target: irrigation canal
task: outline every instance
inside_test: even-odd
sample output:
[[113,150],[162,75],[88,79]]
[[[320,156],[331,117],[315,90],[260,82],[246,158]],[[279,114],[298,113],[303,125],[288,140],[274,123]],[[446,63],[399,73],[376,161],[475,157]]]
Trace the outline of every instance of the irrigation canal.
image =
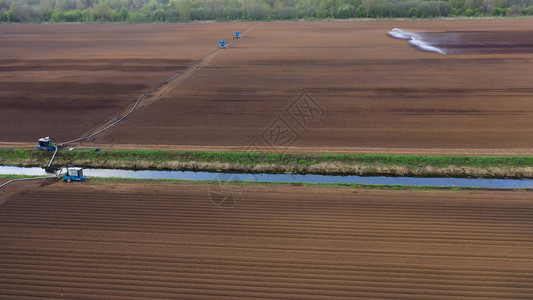
[[[410,177],[363,176],[350,175],[346,176],[340,175],[323,175],[309,174],[305,175],[297,174],[267,174],[233,173],[202,172],[184,171],[131,170],[113,169],[96,169],[86,168],[84,174],[89,177],[99,177],[106,178],[115,177],[135,179],[165,179],[198,180],[237,181],[262,182],[295,183],[333,183],[356,184],[391,185],[427,186],[436,187],[471,187],[505,189],[533,189],[533,180],[529,179],[491,179],[469,178],[450,178],[434,177],[430,178]],[[37,167],[26,168],[24,167],[0,166],[0,175],[19,175],[42,176],[49,175],[44,169]]]

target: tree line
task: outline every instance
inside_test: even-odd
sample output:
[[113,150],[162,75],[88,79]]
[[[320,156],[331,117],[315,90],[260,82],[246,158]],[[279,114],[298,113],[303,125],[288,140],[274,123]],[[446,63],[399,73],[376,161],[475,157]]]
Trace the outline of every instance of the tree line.
[[469,17],[484,16],[508,16],[533,15],[533,0],[448,0],[444,1],[430,0],[0,0],[0,22],[184,22],[206,20],[228,21],[237,20],[263,21],[278,20],[374,18],[424,18],[465,16]]

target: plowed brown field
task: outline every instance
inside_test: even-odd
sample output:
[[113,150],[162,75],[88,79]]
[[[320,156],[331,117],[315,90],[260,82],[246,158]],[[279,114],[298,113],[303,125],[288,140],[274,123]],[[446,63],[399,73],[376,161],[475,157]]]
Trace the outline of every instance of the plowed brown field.
[[0,206],[0,292],[3,298],[22,299],[36,297],[92,299],[213,299],[217,298],[312,299],[528,299],[533,293],[533,205],[530,192],[451,192],[375,191],[274,186],[247,187],[243,197],[236,206],[224,208],[215,207],[208,199],[206,185],[174,185],[122,183],[58,184],[29,189],[12,196]]
[[[0,36],[0,95],[2,102],[0,109],[1,142],[34,142],[38,137],[50,135],[62,142],[89,133],[128,110],[140,94],[216,47],[220,38],[231,38],[233,31],[254,29],[227,50],[219,51],[203,65],[158,93],[156,101],[143,108],[122,124],[92,142],[117,147],[170,147],[188,149],[244,150],[252,143],[269,151],[269,145],[262,135],[279,116],[284,119],[297,135],[289,152],[330,152],[334,151],[363,152],[492,154],[531,154],[533,147],[533,107],[531,81],[533,77],[533,44],[531,30],[532,18],[507,19],[419,21],[368,21],[275,23],[202,24],[118,25],[30,25],[2,26]],[[410,31],[426,31],[441,39],[438,46],[445,46],[447,39],[441,32],[455,32],[454,48],[470,53],[488,49],[499,54],[442,55],[416,50],[405,41],[390,38],[385,34],[395,26]],[[308,126],[301,126],[288,116],[286,108],[304,91],[308,92],[325,111],[325,116]],[[512,39],[507,43],[501,40],[502,36]]]
[[[495,20],[334,22],[266,23],[258,24],[250,34],[228,49],[221,52],[204,67],[170,90],[163,100],[153,104],[98,140],[98,143],[146,145],[175,145],[196,146],[200,149],[231,147],[243,149],[255,141],[260,147],[269,145],[260,135],[281,115],[300,137],[291,146],[301,152],[316,150],[330,151],[406,152],[413,151],[432,153],[520,153],[533,147],[533,107],[531,81],[533,77],[533,40],[516,41],[516,37],[527,35],[533,38],[532,19],[500,19]],[[410,31],[442,32],[446,31],[467,32],[462,39],[477,36],[475,31],[486,32],[467,47],[480,46],[486,38],[490,49],[497,51],[492,31],[507,33],[517,30],[517,35],[507,34],[520,51],[530,53],[444,55],[416,50],[405,41],[389,38],[387,34],[394,26]],[[325,109],[325,116],[304,129],[286,114],[287,107],[305,90]],[[512,47],[505,47],[504,51],[513,52]]]
[[231,38],[234,30],[244,30],[253,24],[181,24],[75,25],[0,25],[0,142],[35,142],[39,137],[52,136],[62,141],[78,137],[120,112],[130,108],[138,97],[149,89],[187,66],[192,62],[218,46],[218,40]]

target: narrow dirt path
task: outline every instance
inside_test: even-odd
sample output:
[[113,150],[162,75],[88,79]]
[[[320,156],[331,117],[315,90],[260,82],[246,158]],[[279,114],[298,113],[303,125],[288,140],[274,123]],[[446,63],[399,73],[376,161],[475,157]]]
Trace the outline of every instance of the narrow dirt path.
[[[500,148],[491,149],[485,148],[481,149],[469,148],[460,149],[456,148],[426,148],[422,149],[414,148],[390,148],[368,147],[300,147],[292,146],[283,153],[300,154],[330,154],[334,153],[345,154],[384,154],[407,155],[429,155],[472,156],[533,156],[533,149],[529,148],[504,149]],[[170,145],[148,144],[110,144],[105,146],[105,149],[114,150],[137,150],[141,149],[152,150],[185,151],[207,151],[238,152],[249,151],[248,146],[213,146],[191,145]],[[35,143],[22,143],[0,142],[0,147],[4,147],[26,149],[35,149]],[[257,147],[257,151],[272,153],[276,152],[270,147]],[[98,146],[87,141],[86,146]]]

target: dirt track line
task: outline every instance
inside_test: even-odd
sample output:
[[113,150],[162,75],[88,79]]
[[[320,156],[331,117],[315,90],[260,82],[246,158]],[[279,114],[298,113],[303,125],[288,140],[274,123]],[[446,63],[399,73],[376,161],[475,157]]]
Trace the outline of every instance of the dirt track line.
[[[211,279],[209,280],[203,279],[200,284],[196,279],[186,278],[180,278],[180,280],[173,283],[165,283],[153,284],[149,286],[145,284],[132,286],[140,280],[122,279],[109,280],[113,285],[120,286],[132,291],[137,290],[142,291],[152,286],[156,290],[163,292],[167,289],[187,287],[194,285],[200,288],[206,284],[214,285],[219,284],[225,284],[229,289],[234,288],[235,293],[239,291],[237,288],[244,283],[241,281],[222,279]],[[301,289],[307,291],[314,290],[318,293],[323,293],[327,290],[314,285],[311,287],[308,282],[292,284],[282,283],[276,283],[264,284],[259,284],[253,281],[248,281],[241,287],[242,291],[252,288],[260,289],[266,292],[275,289],[280,288],[291,289],[291,294]],[[49,281],[53,280],[52,283],[63,278],[69,278],[65,280],[70,284],[87,284],[87,287],[105,283],[101,279],[84,276],[76,276],[72,277],[67,274],[60,273],[56,275],[50,275],[44,280]],[[390,282],[374,283],[370,281],[361,280],[360,282],[367,282],[367,287],[372,288],[381,288],[385,287],[388,291],[396,290],[400,291],[406,288],[417,288],[421,284],[411,283],[391,284],[390,290],[388,286]],[[451,293],[446,291],[446,293],[453,294],[462,293],[473,296],[477,295],[481,296],[491,292],[500,292],[500,287],[484,287],[484,291],[480,292],[468,289]],[[333,290],[331,285],[321,286],[326,287],[329,291],[324,297],[335,291],[347,293],[355,293],[361,290],[357,287],[344,287],[344,289],[334,288]],[[426,287],[436,293],[436,295],[443,294],[447,288],[439,286],[425,284],[421,287]],[[15,276],[27,282],[38,280],[37,276],[28,276],[25,278],[21,276]],[[524,291],[507,291],[506,295],[510,293],[524,295]]]
[[[13,276],[15,280],[0,280],[2,284],[20,285],[43,288],[54,287],[60,287],[56,282],[62,281],[61,287],[72,288],[78,290],[92,290],[96,294],[104,295],[108,293],[105,289],[111,285],[115,286],[115,291],[119,291],[123,294],[129,293],[133,294],[137,293],[142,294],[146,293],[151,296],[155,293],[162,295],[169,293],[192,293],[217,295],[218,291],[215,287],[221,285],[225,286],[224,293],[230,293],[236,296],[253,297],[257,295],[274,296],[270,299],[279,298],[281,294],[297,296],[322,296],[327,299],[338,297],[360,297],[362,293],[368,295],[369,291],[379,294],[409,293],[420,286],[413,284],[396,284],[389,288],[389,283],[374,283],[362,281],[368,284],[362,290],[359,286],[346,287],[342,289],[323,289],[305,284],[262,284],[252,281],[245,282],[232,280],[205,280],[198,282],[194,279],[184,278],[171,284],[138,285],[138,280],[133,281],[118,279],[108,283],[97,278],[57,276],[48,276],[41,280],[36,276]],[[503,292],[499,290],[493,291],[481,291],[447,289],[443,287],[434,287],[430,288],[425,285],[429,293],[424,294],[428,296],[440,296],[444,294],[448,297],[453,296],[464,296],[503,299],[500,297],[511,297],[523,300],[525,293]]]
[[[408,242],[414,240],[420,240],[428,243],[455,244],[465,240],[474,241],[479,245],[492,245],[496,242],[510,242],[509,247],[514,247],[515,245],[532,244],[530,240],[521,237],[527,232],[520,234],[516,234],[501,232],[502,233],[488,231],[464,232],[453,233],[450,231],[442,231],[432,230],[409,233],[408,229],[396,230],[390,233],[383,230],[378,231],[370,230],[366,230],[362,233],[352,234],[349,229],[336,229],[328,226],[327,229],[322,230],[315,229],[306,231],[306,225],[302,228],[298,227],[297,230],[290,231],[281,229],[273,231],[262,230],[252,227],[245,232],[258,238],[275,238],[280,234],[289,237],[304,239],[308,238],[325,237],[324,239],[330,241],[342,241],[348,238],[356,238],[360,241],[364,240],[369,241],[379,240],[385,238],[389,241]],[[88,229],[100,232],[132,235],[130,234],[147,235],[151,235],[155,233],[170,236],[187,234],[190,232],[204,236],[228,236],[232,235],[221,230],[215,231],[204,225],[195,225],[193,230],[187,227],[180,230],[175,229],[159,230],[156,231],[148,225],[132,226],[126,226],[122,224],[109,224],[106,226],[94,227],[89,224],[77,225],[72,225],[72,223],[60,223],[54,222],[54,225],[41,224],[44,222],[40,220],[34,222],[26,223],[9,221],[2,223],[4,230],[12,229],[17,229],[21,224],[33,231],[46,232],[46,230],[54,230],[59,226],[69,226],[69,229],[62,230],[78,233]],[[12,237],[14,236],[4,233],[0,235],[3,238]],[[490,234],[492,238],[480,237],[480,234]],[[337,233],[333,234],[329,234],[327,230],[335,229]],[[241,231],[234,230],[239,234]],[[233,227],[237,230],[237,225]]]
[[[147,217],[141,214],[121,215],[117,215],[110,213],[106,214],[102,213],[97,217],[87,217],[82,212],[70,213],[65,212],[61,213],[54,211],[47,210],[46,213],[53,213],[57,216],[63,217],[60,223],[67,223],[71,221],[76,225],[83,224],[81,218],[86,221],[99,220],[105,220],[107,224],[119,224],[133,220],[139,221],[134,225],[156,225],[162,222],[168,221],[172,221],[176,218],[180,217],[180,222],[171,222],[174,224],[181,224],[194,221],[195,226],[209,224],[226,224],[221,221],[215,222],[211,222],[207,219],[203,220],[197,220],[198,216],[194,216],[188,217],[182,214],[176,214],[171,216],[159,214]],[[450,222],[446,222],[440,221],[436,222],[428,218],[421,219],[416,221],[406,219],[414,217],[409,215],[404,218],[393,217],[387,216],[387,221],[384,217],[378,222],[365,219],[357,222],[350,222],[349,224],[365,225],[370,226],[377,226],[381,227],[387,225],[401,226],[406,224],[416,229],[429,230],[434,227],[443,228],[456,228],[452,222],[461,221],[456,217]],[[528,224],[523,222],[519,224],[509,224],[510,219],[497,224],[493,224],[489,222],[484,222],[485,218],[470,219],[479,223],[475,225],[461,226],[470,230],[482,228],[481,232],[502,232],[507,229],[523,229],[527,232]],[[344,228],[348,230],[352,227],[346,225],[346,220],[331,222],[321,220],[303,219],[295,221],[288,221],[278,218],[269,221],[275,220],[286,225],[297,226],[303,226],[311,228],[315,228],[326,225],[339,229]],[[27,222],[35,222],[39,220],[55,220],[50,217],[41,214],[37,215],[22,213],[11,212],[3,217],[2,223],[18,217],[34,217]],[[230,222],[227,226],[238,226],[243,225],[250,226],[244,221],[257,222],[269,222],[268,218],[258,215],[253,218],[243,218],[242,222]],[[328,215],[320,215],[325,219]],[[111,216],[112,220],[104,219]],[[353,217],[361,218],[355,214]],[[140,216],[143,220],[138,220]]]
[[[483,148],[426,148],[422,149],[416,148],[395,148],[373,147],[338,147],[334,146],[326,147],[302,147],[292,146],[286,150],[286,154],[329,154],[333,153],[342,154],[380,154],[403,155],[434,155],[457,156],[533,156],[533,149],[529,148],[511,148],[507,149],[499,148],[495,149]],[[172,145],[134,144],[108,144],[105,149],[120,150],[137,150],[142,149],[151,150],[155,149],[159,150],[176,151],[199,151],[238,152],[242,152],[248,149],[242,146],[232,146]],[[0,147],[34,149],[36,143],[20,142],[0,142]],[[257,151],[268,153],[277,153],[270,147],[263,147],[259,146]]]
[[[328,234],[325,229],[323,232],[309,232],[301,233],[303,230],[289,232],[276,230],[275,232],[248,230],[247,234],[265,238],[275,238],[277,234],[282,234],[287,237],[296,238],[309,238],[326,237],[330,241],[341,241],[347,238],[357,237],[358,241],[373,241],[383,237],[390,241],[395,241],[399,242],[404,241],[417,240],[428,243],[442,243],[455,244],[465,241],[474,241],[479,245],[492,245],[498,242],[508,242],[514,245],[521,244],[531,244],[532,242],[515,234],[514,235],[501,233],[499,238],[480,238],[479,235],[459,233],[455,234],[446,232],[445,234],[435,231],[423,232],[417,236],[413,235],[408,235],[407,230],[394,234],[385,234],[379,231],[375,233],[368,231],[364,234],[349,234],[348,230],[335,234]],[[232,236],[222,231],[211,231],[205,225],[203,230],[198,230],[192,231],[188,228],[178,231],[174,229],[158,230],[147,228],[149,226],[129,227],[121,226],[119,230],[114,226],[109,225],[108,228],[102,227],[97,231],[108,233],[143,234],[185,234],[191,232],[205,236]],[[6,229],[11,228],[17,228],[21,225],[33,225],[41,229],[54,230],[56,226],[69,225],[70,230],[76,230],[81,231],[93,229],[95,226],[86,225],[82,225],[74,227],[69,223],[65,224],[43,225],[37,221],[30,224],[19,222],[5,222],[1,225]],[[480,232],[490,234],[492,232]],[[431,237],[436,235],[437,233],[439,237]],[[341,232],[341,230],[336,231]],[[510,237],[517,236],[513,238]]]
[[[308,261],[304,259],[287,261],[282,258],[261,258],[226,255],[211,255],[207,254],[195,255],[176,253],[154,257],[149,253],[137,253],[125,256],[119,252],[114,251],[88,250],[72,250],[66,253],[63,248],[38,248],[26,249],[19,247],[2,247],[2,252],[11,257],[17,258],[30,256],[34,259],[50,262],[49,257],[53,260],[58,260],[62,263],[72,262],[81,263],[77,260],[82,258],[92,266],[100,264],[105,261],[104,265],[111,261],[115,264],[124,265],[124,262],[129,262],[133,259],[138,262],[154,264],[161,268],[174,269],[184,264],[196,267],[200,265],[212,269],[212,263],[216,262],[220,268],[228,265],[255,269],[262,266],[267,269],[279,269],[286,270],[298,265],[298,271],[307,274],[310,270],[323,272],[336,271],[348,272],[364,270],[368,272],[384,272],[375,268],[385,268],[389,271],[403,273],[407,270],[414,274],[427,274],[427,268],[408,263],[371,263],[355,262],[341,265],[329,262],[315,262],[313,266],[308,265]],[[526,269],[519,270],[523,275],[516,274],[516,270],[495,270],[488,266],[472,268],[472,266],[452,267],[446,264],[432,264],[432,266],[439,270],[439,275],[429,274],[427,276],[453,275],[495,277],[523,277],[530,270]],[[268,268],[264,267],[265,262],[269,264]],[[200,257],[202,261],[195,261]]]
[[[54,224],[67,224],[82,225],[84,221],[106,220],[105,225],[116,225],[126,223],[136,219],[135,227],[139,225],[146,226],[152,225],[156,226],[161,223],[167,221],[171,221],[178,217],[182,220],[179,222],[173,222],[173,224],[182,224],[193,221],[198,217],[188,218],[183,218],[181,214],[167,217],[161,216],[153,216],[139,220],[140,214],[125,217],[109,214],[103,215],[114,219],[110,220],[102,217],[85,217],[82,213],[70,214],[56,214],[62,217],[62,221],[54,221]],[[421,229],[423,232],[428,231],[435,227],[439,228],[452,229],[458,228],[449,222],[433,222],[428,218],[423,219],[416,222],[397,218],[391,221],[389,216],[388,221],[384,218],[377,221],[373,221],[363,220],[359,222],[354,222],[349,224],[361,226],[380,226],[393,225],[398,227],[406,225],[414,230]],[[470,232],[480,232],[505,233],[507,229],[514,229],[519,230],[524,229],[524,232],[528,232],[528,225],[523,222],[519,224],[508,224],[509,222],[494,224],[482,222],[478,219],[479,224],[475,225],[462,226],[462,228],[468,228]],[[344,225],[347,221],[332,222],[317,220],[306,219],[295,221],[285,221],[282,219],[273,219],[281,222],[287,226],[304,226],[307,228],[315,228],[326,225],[333,228],[350,230],[351,227]],[[50,217],[43,216],[39,216],[10,212],[9,216],[2,216],[2,223],[8,222],[19,217],[32,217],[28,224],[39,221],[54,220]],[[192,222],[197,226],[209,224],[227,224],[222,221],[209,223],[209,220],[203,220]],[[255,222],[268,222],[268,219],[258,216],[254,218],[246,218],[246,221]],[[231,222],[227,225],[236,227],[244,225],[251,226],[243,222]],[[485,228],[490,225],[492,228]],[[51,214],[51,211],[46,212]],[[455,219],[452,222],[459,220]]]
[[[75,270],[62,270],[54,269],[53,271],[28,269],[24,270],[10,269],[6,269],[10,274],[27,275],[26,278],[41,276],[45,278],[63,277],[75,279],[70,282],[90,282],[94,283],[105,282],[113,282],[120,285],[127,284],[135,284],[139,286],[164,288],[174,286],[176,283],[181,284],[187,283],[196,284],[200,278],[203,283],[208,283],[219,284],[224,282],[229,284],[234,283],[245,282],[248,277],[242,276],[228,276],[225,274],[203,274],[194,278],[186,278],[187,273],[182,273],[179,281],[171,280],[159,274],[155,275],[144,275],[120,274],[117,276],[112,274],[98,273],[81,273]],[[307,290],[317,290],[324,291],[328,290],[343,291],[349,292],[355,290],[349,284],[349,280],[336,279],[335,282],[327,282],[320,278],[307,279],[303,280],[293,278],[289,276],[278,279],[271,278],[267,275],[259,276],[252,274],[255,278],[260,278],[262,286],[273,288],[282,286],[288,288],[304,288]],[[416,287],[425,287],[436,291],[449,289],[449,287],[462,288],[482,287],[488,292],[492,291],[497,292],[506,285],[496,286],[486,286],[482,280],[472,284],[463,284],[456,281],[447,281],[429,282],[425,280],[419,280],[389,279],[383,282],[379,282],[375,280],[370,281],[361,276],[349,277],[349,279],[353,279],[357,278],[359,282],[368,282],[367,287],[371,284],[379,286],[384,284],[391,288]],[[505,293],[526,294],[530,288],[526,287],[514,287]],[[100,275],[99,278],[95,278],[95,274],[105,274],[104,276]],[[253,286],[257,284],[252,285],[250,281],[247,286]]]
[[[49,248],[59,243],[63,248],[86,247],[90,246],[96,247],[101,251],[106,251],[118,246],[126,247],[132,251],[148,252],[179,248],[183,251],[193,252],[201,249],[208,252],[239,251],[244,251],[257,254],[262,253],[276,254],[288,252],[300,255],[370,255],[377,257],[411,258],[416,257],[426,259],[458,258],[481,262],[503,262],[514,265],[520,265],[531,261],[532,257],[527,249],[516,254],[494,254],[490,251],[486,251],[473,253],[468,250],[453,251],[454,245],[449,245],[448,249],[432,250],[428,247],[422,250],[409,250],[410,244],[404,243],[401,248],[389,249],[370,247],[354,249],[342,244],[334,249],[327,245],[300,247],[299,246],[275,244],[271,246],[265,238],[260,245],[248,245],[244,242],[240,241],[234,243],[212,242],[194,241],[185,243],[181,242],[176,243],[154,242],[145,242],[141,244],[135,241],[128,241],[122,240],[117,242],[101,241],[79,241],[55,238],[51,239],[23,238],[0,238],[3,243],[8,242],[16,248],[29,250],[35,248],[31,243],[40,242],[41,248]],[[374,243],[379,246],[385,243]]]
[[[462,221],[457,218],[452,219],[449,223],[442,220],[434,221],[428,217],[417,220],[407,220],[414,217],[409,215],[402,218],[388,216],[384,217],[373,216],[379,218],[379,221],[370,220],[367,218],[362,219],[361,215],[355,215],[352,217],[361,219],[356,221],[351,221],[347,218],[331,222],[323,220],[303,219],[289,221],[282,218],[277,218],[270,220],[260,215],[254,215],[254,218],[244,218],[237,222],[228,222],[228,226],[234,226],[236,227],[245,225],[254,228],[253,224],[247,224],[247,222],[259,223],[266,223],[274,221],[280,222],[284,225],[297,226],[304,226],[307,228],[319,228],[326,225],[340,230],[343,229],[350,230],[354,225],[363,226],[369,226],[373,231],[382,230],[388,225],[393,225],[400,229],[400,226],[407,225],[413,230],[425,232],[432,231],[436,228],[441,229],[452,230],[458,228],[452,222]],[[82,221],[105,220],[105,224],[119,224],[123,222],[134,227],[141,225],[157,225],[163,222],[171,222],[171,224],[188,224],[185,222],[192,222],[197,226],[212,224],[227,224],[223,221],[212,222],[207,218],[199,220],[201,216],[195,215],[189,217],[184,214],[174,214],[170,215],[160,214],[153,214],[149,216],[145,216],[140,213],[127,215],[105,214],[96,210],[94,212],[101,215],[88,218],[81,212],[74,212],[71,214],[67,212],[60,212],[56,210],[46,210],[44,211],[33,211],[30,213],[24,213],[9,211],[9,215],[2,215],[2,224],[19,217],[33,217],[27,222],[35,222],[38,220],[55,220],[49,215],[43,215],[52,213],[56,216],[62,216],[61,223],[67,223],[73,221],[73,225],[82,225]],[[460,227],[467,228],[472,232],[504,232],[509,229],[523,230],[528,233],[528,220],[524,220],[516,224],[512,224],[509,218],[504,222],[492,223],[485,221],[489,217],[472,219],[478,223]],[[132,220],[137,220],[139,223],[131,224],[126,223]],[[327,215],[320,215],[320,218],[331,218]],[[273,228],[283,228],[280,224]],[[173,221],[177,218],[181,219],[178,221]],[[298,217],[295,215],[286,217]]]
[[[125,267],[132,272],[137,271],[159,273],[195,270],[199,273],[208,271],[221,270],[230,273],[243,274],[250,273],[265,273],[280,272],[276,275],[272,274],[273,277],[282,277],[286,273],[290,273],[302,278],[318,275],[322,278],[342,278],[348,276],[354,276],[352,272],[356,271],[363,275],[371,275],[382,274],[388,277],[393,277],[400,273],[407,278],[418,278],[423,277],[427,279],[440,280],[453,276],[458,279],[474,281],[492,282],[504,278],[513,278],[520,282],[529,283],[527,272],[523,270],[523,274],[518,274],[514,271],[496,271],[484,269],[473,270],[467,266],[463,269],[448,269],[441,265],[433,266],[438,272],[428,272],[428,269],[411,264],[399,265],[387,265],[371,266],[359,263],[340,266],[336,265],[318,265],[308,266],[307,263],[273,262],[268,260],[260,261],[241,259],[237,256],[225,256],[220,259],[208,259],[204,257],[202,261],[189,262],[195,257],[184,256],[171,260],[153,260],[146,257],[115,257],[107,255],[73,255],[65,256],[61,252],[52,256],[48,253],[44,254],[37,252],[24,252],[21,248],[16,255],[9,255],[4,258],[0,258],[1,264],[25,266],[31,266],[35,265],[61,267],[72,267],[94,269],[107,269],[108,273],[119,272],[116,268]],[[151,271],[145,270],[143,266],[148,264],[152,267]],[[23,256],[25,261],[13,261]],[[124,265],[134,260],[137,264]],[[217,267],[213,267],[213,263],[217,263]],[[112,269],[108,265],[116,267]],[[264,264],[269,263],[267,268]],[[297,266],[297,271],[293,268]],[[228,270],[229,265],[232,269]]]
[[[194,72],[207,65],[212,58],[219,52],[220,48],[216,48],[207,53],[207,54],[196,60],[184,69],[179,71],[164,81],[161,82],[146,92],[138,98],[133,106],[126,114],[122,115],[122,113],[119,114],[120,118],[116,119],[116,115],[105,121],[95,128],[90,130],[87,135],[71,140],[57,144],[60,146],[64,146],[64,145],[89,139],[103,132],[108,130],[122,122],[140,108],[145,107],[161,98],[161,96],[167,93],[171,89],[193,74]],[[254,29],[259,24],[256,23],[242,34],[243,37]],[[141,105],[141,101],[150,96],[150,101],[144,101]],[[232,41],[227,44],[230,45],[234,42]]]
[[[145,270],[143,266],[137,265],[124,266],[122,261],[99,263],[93,261],[85,263],[67,262],[60,260],[55,261],[27,259],[23,262],[1,261],[2,266],[16,271],[20,270],[24,271],[37,270],[50,271],[52,268],[57,271],[74,272],[78,271],[82,268],[93,273],[124,276],[122,269],[128,269],[128,276],[134,277],[140,275],[160,278],[163,282],[166,278],[160,275],[166,275],[179,274],[184,277],[192,272],[203,277],[210,277],[213,273],[213,268],[199,264],[187,266],[174,266],[154,268],[153,264],[150,270]],[[501,282],[501,278],[506,278],[510,276],[488,276],[484,274],[469,275],[460,275],[454,274],[454,278],[450,278],[445,275],[430,273],[426,271],[411,272],[406,267],[391,274],[391,270],[365,270],[357,269],[359,278],[364,279],[371,276],[375,282],[384,281],[397,281],[397,274],[402,273],[402,279],[406,282],[410,281],[432,283],[448,283],[460,286],[465,286],[485,284],[491,282],[493,287],[506,286]],[[217,274],[218,277],[229,275],[246,279],[247,276],[263,276],[275,279],[291,280],[326,281],[342,281],[357,277],[350,273],[341,274],[336,270],[326,270],[320,273],[315,268],[312,272],[295,272],[290,268],[278,270],[279,274],[273,274],[274,270],[270,268],[259,269],[255,266],[237,268],[233,265],[231,270],[223,270],[224,274]],[[513,280],[528,285],[528,280],[520,277]],[[114,264],[114,268],[109,270],[109,264]],[[527,289],[527,287],[518,287],[514,289]],[[477,278],[473,276],[484,277]]]

